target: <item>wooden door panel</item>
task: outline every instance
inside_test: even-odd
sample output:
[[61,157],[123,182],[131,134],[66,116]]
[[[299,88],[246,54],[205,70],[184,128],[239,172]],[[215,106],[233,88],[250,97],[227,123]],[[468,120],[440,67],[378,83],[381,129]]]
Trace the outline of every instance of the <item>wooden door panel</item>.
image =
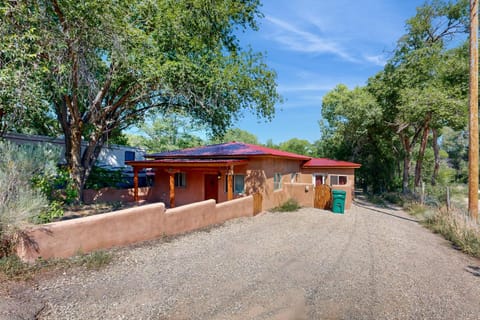
[[331,188],[327,185],[323,184],[324,185],[319,185],[315,187],[315,193],[314,206],[315,208],[324,209],[330,209],[332,204]]

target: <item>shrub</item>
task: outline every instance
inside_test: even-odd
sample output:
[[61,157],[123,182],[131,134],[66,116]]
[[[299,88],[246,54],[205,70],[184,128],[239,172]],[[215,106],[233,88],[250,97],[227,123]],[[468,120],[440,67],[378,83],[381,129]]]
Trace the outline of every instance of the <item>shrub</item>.
[[86,182],[85,189],[91,189],[98,190],[105,187],[117,187],[120,183],[125,183],[125,179],[124,179],[121,171],[115,170],[108,170],[100,167],[94,166],[91,173]]
[[[23,224],[27,222],[30,218],[39,214],[48,208],[48,198],[40,191],[35,189],[32,185],[32,177],[40,174],[43,172],[49,173],[55,170],[54,152],[47,147],[43,147],[28,145],[17,145],[7,142],[0,141],[0,152],[2,156],[0,159],[0,187],[0,240],[3,245],[14,246],[16,237],[15,235]],[[2,252],[8,252],[10,248],[3,248]]]
[[393,204],[402,205],[404,204],[404,198],[398,193],[393,192],[389,192],[382,195],[383,199],[388,202]]
[[61,196],[54,192],[58,185],[67,181],[65,173],[59,173],[57,166],[58,158],[60,151],[57,147],[50,144],[44,144],[40,145],[32,144],[19,145],[8,142],[0,141],[0,152],[2,156],[0,160],[0,205],[0,257],[10,254],[19,237],[22,226],[28,222],[45,223],[63,215],[63,203],[69,197]]
[[281,205],[272,209],[273,212],[291,212],[296,211],[301,208],[301,207],[295,199],[289,199]]
[[[43,172],[37,175],[32,178],[32,182],[35,188],[43,192],[52,203],[57,202],[64,204],[72,204],[77,198],[77,192],[73,185],[72,181],[67,170],[64,168],[57,168],[55,171]],[[53,204],[53,211],[55,208],[55,204]]]
[[51,222],[57,219],[62,217],[64,214],[63,204],[58,201],[54,201],[49,204],[47,209],[44,210],[37,215],[32,218],[31,221],[37,224],[42,224]]

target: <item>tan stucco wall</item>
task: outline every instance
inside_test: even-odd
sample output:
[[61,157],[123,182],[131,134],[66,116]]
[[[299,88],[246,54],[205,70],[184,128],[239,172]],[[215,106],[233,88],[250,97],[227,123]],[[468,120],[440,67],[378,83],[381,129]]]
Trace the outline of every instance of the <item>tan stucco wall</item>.
[[251,212],[253,217],[253,196],[248,196],[240,198],[229,201],[217,204],[215,210],[216,215],[216,219],[215,223],[221,223],[230,219],[246,216],[250,216]]
[[335,190],[342,190],[346,191],[345,209],[350,209],[354,198],[355,184],[355,173],[353,168],[332,168],[330,169],[303,169],[299,177],[299,181],[306,183],[312,183],[312,178],[313,174],[326,174],[327,176],[326,184],[330,186],[330,175],[343,175],[347,176],[347,185],[332,185],[331,188]]
[[149,205],[103,214],[65,221],[51,223],[35,227],[25,231],[29,238],[35,243],[38,251],[22,242],[16,253],[24,260],[32,261],[39,257],[46,258],[58,258],[69,257],[81,252],[89,252],[98,249],[124,245],[140,241],[150,240],[161,236],[164,231],[161,226],[164,225],[164,215],[165,207],[163,203]]
[[313,184],[309,183],[285,183],[284,188],[286,196],[288,199],[292,198],[298,201],[299,205],[306,207],[314,207],[314,197],[315,191],[313,187]]
[[169,209],[166,211],[165,218],[165,226],[166,234],[171,235],[186,232],[204,227],[214,223],[216,219],[215,210],[216,205],[215,200],[207,200],[199,202],[185,205],[180,207]]
[[27,245],[31,242],[21,242],[17,248],[17,255],[25,261],[33,261],[38,258],[60,258],[69,257],[81,252],[85,253],[95,250],[124,245],[159,238],[165,235],[174,235],[205,227],[209,225],[221,223],[229,219],[244,216],[253,216],[253,197],[250,196],[216,205],[214,199],[195,203],[184,206],[166,210],[163,203],[152,204],[88,217],[46,224],[25,230],[27,236],[35,245]]
[[[251,189],[253,191],[258,190],[262,192],[263,196],[263,210],[268,210],[281,204],[289,198],[284,189],[284,183],[291,183],[291,174],[299,173],[302,162],[298,160],[271,158],[258,158],[250,160],[247,170],[247,173],[256,177],[260,177],[260,183],[258,183],[258,178],[253,180],[248,184],[246,186],[247,191]],[[274,191],[274,174],[279,172],[282,176],[282,188]],[[254,184],[258,184],[253,187],[251,186]]]

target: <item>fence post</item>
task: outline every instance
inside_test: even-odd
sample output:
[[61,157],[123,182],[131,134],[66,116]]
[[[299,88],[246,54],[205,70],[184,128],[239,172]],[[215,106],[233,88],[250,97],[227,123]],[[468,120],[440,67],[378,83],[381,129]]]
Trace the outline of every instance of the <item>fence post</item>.
[[451,204],[450,201],[450,195],[449,188],[447,185],[446,190],[446,199],[447,211],[451,210],[450,209]]
[[425,199],[425,185],[423,181],[421,181],[421,205],[424,205]]

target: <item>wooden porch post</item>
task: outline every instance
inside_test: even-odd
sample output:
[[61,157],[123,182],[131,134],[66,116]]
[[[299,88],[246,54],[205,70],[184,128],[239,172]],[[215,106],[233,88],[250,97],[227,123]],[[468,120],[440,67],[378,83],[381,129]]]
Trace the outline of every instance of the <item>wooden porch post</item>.
[[138,187],[138,175],[139,169],[138,167],[134,167],[133,169],[134,175],[133,181],[134,185],[134,200],[135,202],[139,202]]
[[234,172],[233,169],[233,165],[232,167],[231,165],[230,170],[228,170],[227,179],[227,200],[232,200],[233,198],[233,176]]
[[173,171],[169,171],[169,187],[170,195],[169,193],[170,203],[170,208],[174,208],[175,206],[175,172]]

